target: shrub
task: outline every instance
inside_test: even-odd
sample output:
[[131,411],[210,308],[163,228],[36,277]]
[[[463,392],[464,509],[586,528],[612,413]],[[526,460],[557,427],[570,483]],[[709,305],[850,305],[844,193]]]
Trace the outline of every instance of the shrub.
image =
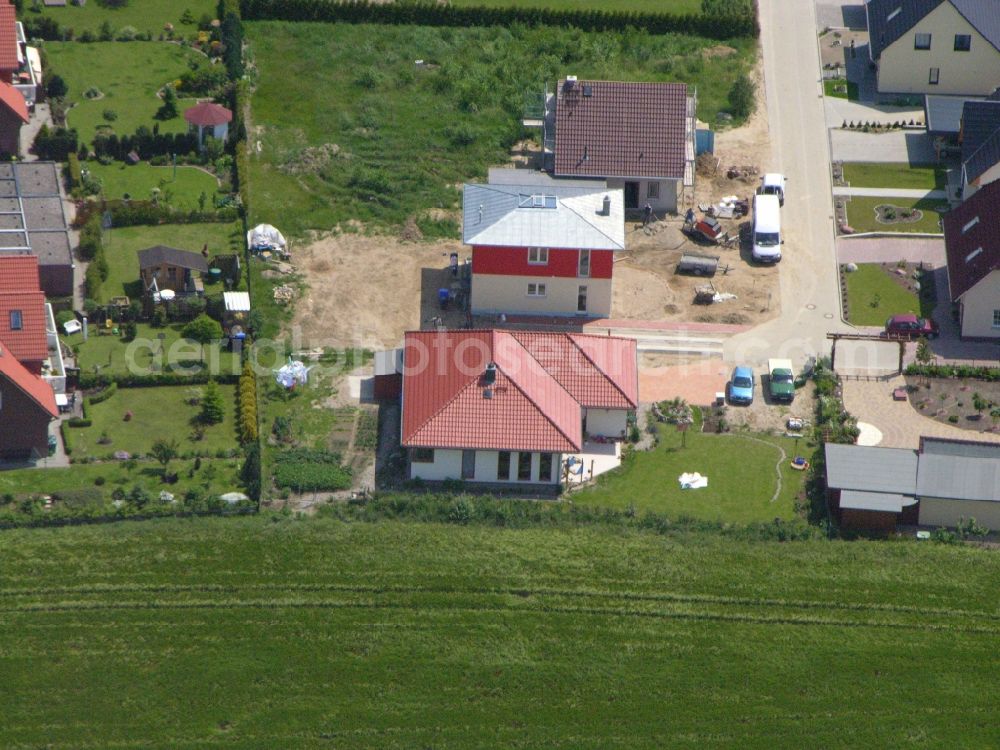
[[87,401],[92,405],[101,403],[112,397],[118,390],[118,383],[111,383],[104,389],[88,397]]
[[746,74],[741,74],[736,80],[729,92],[728,97],[730,107],[734,116],[740,118],[746,118],[754,111],[756,90],[755,84],[751,80]]
[[47,125],[43,125],[36,136],[33,146],[34,153],[42,160],[66,161],[70,153],[75,153],[78,148],[78,135],[76,130],[59,127],[51,129]]
[[207,315],[203,314],[197,317],[182,328],[181,335],[185,338],[193,340],[204,345],[222,338],[222,329],[220,323]]
[[222,396],[215,382],[210,380],[207,384],[203,394],[200,416],[201,421],[207,424],[217,424],[223,421],[225,412]]

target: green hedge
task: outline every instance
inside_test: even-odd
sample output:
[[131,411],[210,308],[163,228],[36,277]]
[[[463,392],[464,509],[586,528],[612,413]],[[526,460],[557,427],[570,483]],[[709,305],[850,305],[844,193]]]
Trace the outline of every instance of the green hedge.
[[207,383],[210,379],[220,384],[236,384],[239,379],[239,374],[233,373],[225,373],[211,374],[206,371],[186,375],[167,371],[153,374],[143,375],[131,374],[81,373],[79,377],[79,388],[87,390],[101,388],[106,388],[114,384],[122,388],[133,388],[175,385],[195,385]]
[[67,169],[66,178],[67,186],[70,191],[82,185],[82,174],[79,159],[76,153],[70,153],[67,158]]
[[977,379],[992,382],[1000,381],[1000,368],[992,367],[965,365],[929,365],[911,364],[905,368],[905,375],[924,377],[949,378]]
[[92,426],[92,420],[88,418],[77,417],[73,417],[62,423],[69,427],[76,428],[84,428]]
[[678,33],[717,39],[760,36],[756,14],[751,11],[728,16],[642,12],[571,10],[524,7],[453,6],[435,2],[387,3],[370,0],[242,0],[240,6],[244,20],[310,21],[458,27],[479,26],[508,26],[512,25],[574,27],[587,31],[620,31],[629,28],[642,29],[652,34]]

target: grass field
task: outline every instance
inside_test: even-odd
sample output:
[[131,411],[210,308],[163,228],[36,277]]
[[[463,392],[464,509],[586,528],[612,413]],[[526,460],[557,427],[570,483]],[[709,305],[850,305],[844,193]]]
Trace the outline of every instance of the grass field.
[[394,748],[545,747],[588,748],[739,747],[994,747],[1000,742],[995,706],[997,621],[995,588],[1000,559],[988,550],[909,543],[750,543],[701,534],[657,535],[595,528],[510,530],[387,522],[374,524],[263,517],[166,521],[0,533],[0,673],[4,674],[0,745],[70,747]]
[[[225,419],[219,424],[206,426],[203,440],[193,440],[191,436],[201,408],[185,403],[189,388],[184,386],[168,386],[152,388],[121,388],[106,401],[89,406],[90,427],[71,429],[72,458],[104,457],[122,450],[135,454],[148,455],[154,442],[159,439],[177,439],[181,451],[189,450],[207,454],[238,447],[235,429],[235,385],[218,385],[225,409]],[[129,422],[122,418],[126,412],[132,412],[133,416]],[[99,442],[105,434],[110,441],[107,445]],[[202,391],[205,386],[193,386]]]
[[[883,326],[890,315],[910,312],[921,315],[920,301],[916,295],[908,291],[890,277],[889,273],[878,264],[860,264],[857,271],[844,274],[847,282],[849,319],[855,325]],[[873,304],[877,299],[878,305]]]
[[153,189],[160,189],[160,202],[183,211],[200,210],[199,197],[203,192],[206,197],[204,210],[210,210],[214,207],[218,184],[214,176],[198,168],[189,166],[177,166],[175,178],[173,166],[154,167],[145,162],[135,165],[127,165],[118,161],[105,166],[95,160],[90,160],[81,165],[102,182],[102,196],[108,199],[121,199],[127,194],[133,199],[150,200]]
[[216,344],[200,345],[190,340],[180,343],[183,324],[172,324],[162,328],[155,328],[149,324],[139,323],[137,327],[137,335],[134,342],[126,342],[120,336],[100,335],[91,327],[87,342],[83,341],[82,332],[61,336],[64,342],[76,348],[77,366],[84,372],[94,372],[97,367],[101,373],[118,375],[136,371],[138,375],[151,373],[154,359],[163,364],[176,364],[194,360],[203,361],[212,373],[237,374],[241,371],[240,358],[235,353]]
[[947,188],[947,174],[945,168],[935,165],[911,165],[904,163],[843,163],[843,178],[853,187],[942,190]]
[[[301,236],[308,229],[327,230],[352,218],[368,226],[399,226],[411,215],[438,208],[451,209],[458,205],[462,181],[484,178],[489,165],[507,162],[510,145],[526,134],[521,125],[527,95],[539,94],[564,74],[620,80],[684,81],[698,87],[701,118],[714,121],[736,76],[750,64],[755,47],[750,40],[736,40],[730,56],[704,54],[719,43],[687,36],[652,36],[640,31],[592,34],[569,29],[438,28],[266,22],[245,25],[261,78],[252,103],[262,153],[251,156],[251,204],[256,221],[277,218],[284,233]],[[326,64],[288,68],[290,59],[322,59]],[[329,142],[340,149],[335,156],[322,156],[314,149]],[[417,58],[428,64],[415,67]]]
[[[824,79],[824,92],[826,96],[830,97],[847,99],[853,101],[857,100],[859,95],[857,83],[841,79]],[[837,87],[844,87],[847,91],[839,91]]]
[[700,13],[702,0],[452,0],[452,4],[459,6],[535,7],[563,10],[593,10],[635,12],[690,14]]
[[[849,225],[857,232],[941,233],[940,217],[949,207],[948,202],[933,200],[896,197],[891,198],[877,197],[860,197],[854,196],[847,203],[847,216]],[[889,204],[901,209],[911,208],[920,210],[923,214],[919,221],[910,223],[881,223],[876,220],[875,206]]]
[[[101,286],[101,302],[105,302],[116,296],[125,295],[137,299],[142,294],[137,251],[156,245],[164,245],[198,253],[207,242],[210,256],[233,253],[241,253],[246,245],[240,223],[231,223],[208,223],[128,227],[114,228],[105,233],[105,253],[109,266],[109,277]],[[212,292],[215,288],[206,284],[206,293]]]
[[[116,43],[45,42],[45,48],[53,72],[63,77],[69,88],[67,100],[75,104],[67,115],[69,125],[77,129],[83,142],[91,143],[99,127],[109,127],[119,135],[132,133],[141,125],[151,128],[158,124],[160,132],[184,132],[188,126],[181,115],[184,109],[193,105],[195,100],[182,99],[178,101],[179,116],[170,120],[160,121],[153,118],[162,103],[156,94],[163,85],[178,78],[189,69],[189,64],[208,65],[207,57],[175,44],[147,42]],[[83,93],[94,86],[105,96],[97,99],[87,99]],[[116,114],[115,120],[105,119],[104,113],[109,110]]]
[[[738,433],[720,435],[703,433],[692,427],[684,438],[683,448],[680,434],[673,425],[661,425],[659,445],[651,451],[639,452],[624,466],[599,478],[596,487],[571,495],[574,503],[623,508],[630,505],[639,511],[651,511],[672,518],[688,517],[707,520],[743,523],[793,517],[795,500],[803,485],[804,474],[788,467],[795,454],[795,441],[791,439]],[[695,471],[709,478],[709,487],[697,490],[681,490],[677,479],[682,473]],[[780,467],[782,487],[772,503],[778,480],[776,469],[780,455],[779,445],[787,454]],[[800,441],[800,454],[810,451],[805,441]]]
[[72,29],[77,36],[84,31],[98,32],[102,24],[107,20],[116,31],[130,25],[140,32],[149,31],[155,37],[162,32],[166,23],[173,23],[176,33],[191,36],[197,32],[197,25],[185,25],[179,22],[185,10],[190,10],[196,21],[205,14],[215,19],[217,3],[212,0],[131,0],[123,8],[111,9],[104,8],[94,0],[79,7],[70,2],[64,7],[45,7],[38,3],[42,14],[53,17],[61,26]]

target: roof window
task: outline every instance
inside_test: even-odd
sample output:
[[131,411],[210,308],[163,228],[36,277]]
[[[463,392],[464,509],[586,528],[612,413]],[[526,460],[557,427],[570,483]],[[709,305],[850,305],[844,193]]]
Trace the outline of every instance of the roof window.
[[519,194],[518,208],[534,208],[555,209],[557,206],[557,200],[555,196],[544,195],[540,194]]
[[970,262],[979,255],[983,252],[983,249],[980,245],[980,247],[968,254],[965,259],[966,263]]
[[965,234],[977,224],[979,223],[979,216],[977,215],[962,227],[962,234]]
[[886,18],[886,22],[892,21],[896,17],[903,11],[901,5],[891,12]]
[[10,330],[14,331],[23,329],[22,312],[19,310],[10,310]]

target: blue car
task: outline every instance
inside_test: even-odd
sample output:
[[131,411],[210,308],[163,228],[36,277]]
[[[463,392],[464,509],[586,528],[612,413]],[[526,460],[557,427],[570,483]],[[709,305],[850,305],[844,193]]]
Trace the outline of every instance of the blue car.
[[732,377],[729,383],[729,399],[732,404],[752,404],[754,391],[754,374],[752,369],[747,366],[738,366],[734,369]]

